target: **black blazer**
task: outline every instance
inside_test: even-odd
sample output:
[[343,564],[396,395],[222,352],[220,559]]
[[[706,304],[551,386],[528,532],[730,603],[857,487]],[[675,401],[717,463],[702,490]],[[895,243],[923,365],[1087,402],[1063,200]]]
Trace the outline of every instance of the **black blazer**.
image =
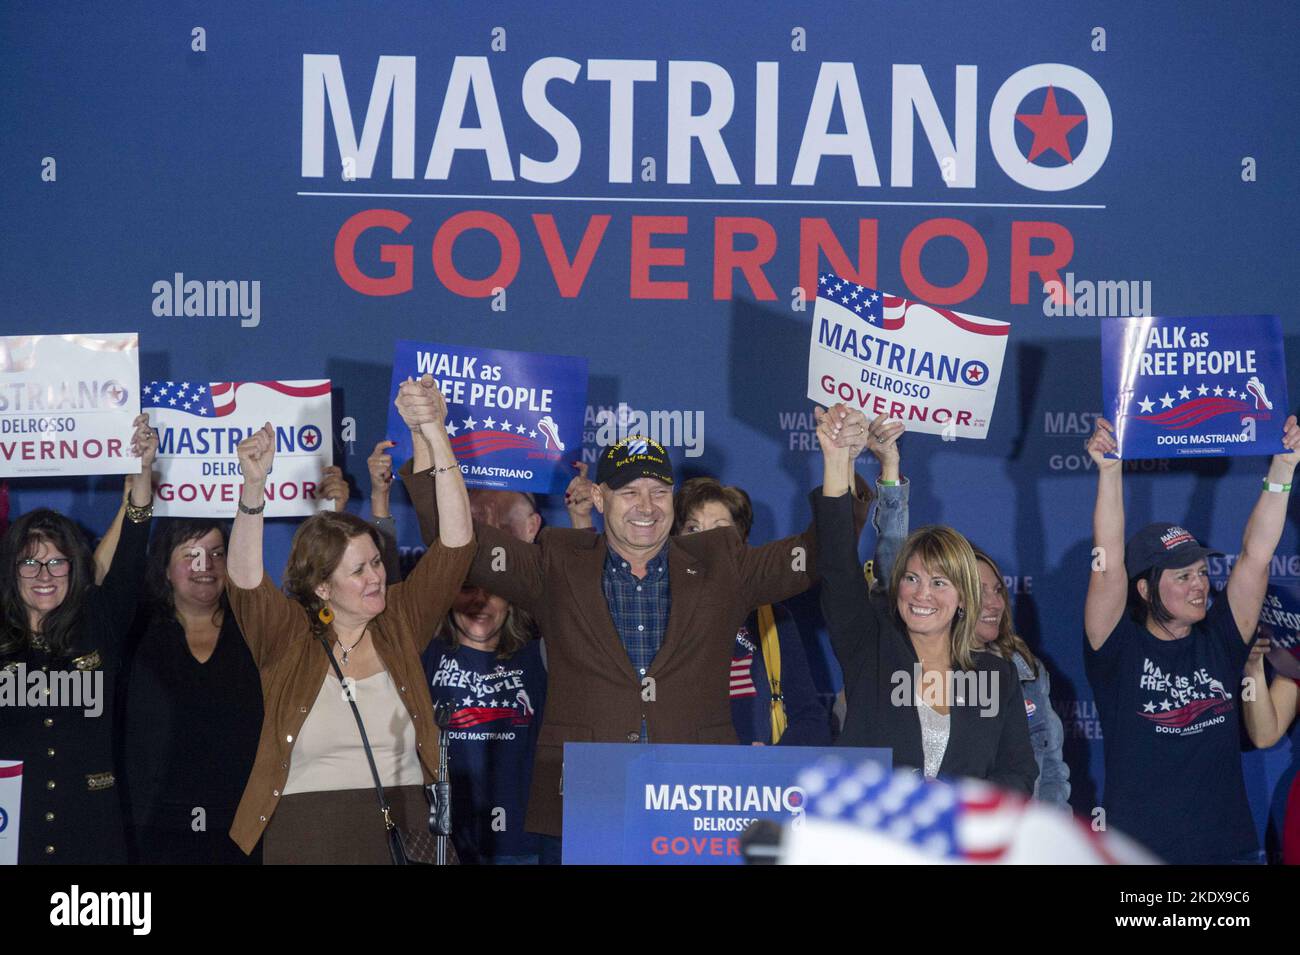
[[[822,580],[821,603],[835,654],[843,671],[847,705],[846,724],[837,745],[892,748],[895,766],[922,767],[924,763],[920,722],[912,691],[918,658],[909,638],[898,630],[886,595],[870,593],[858,558],[850,495],[827,499],[819,493],[815,497],[817,563]],[[1019,676],[1013,663],[983,651],[975,656],[975,672],[961,677],[987,689],[998,705],[981,708],[977,695],[963,694],[958,683],[958,700],[951,708],[950,737],[940,769],[940,776],[979,778],[1030,796],[1039,772],[1033,753]]]

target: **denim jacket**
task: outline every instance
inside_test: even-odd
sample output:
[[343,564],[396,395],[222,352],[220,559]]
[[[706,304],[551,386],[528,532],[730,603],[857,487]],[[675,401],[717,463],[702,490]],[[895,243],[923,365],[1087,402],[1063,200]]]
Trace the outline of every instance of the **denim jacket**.
[[1012,658],[1020,675],[1034,754],[1039,766],[1039,777],[1035,785],[1034,799],[1068,809],[1068,801],[1070,793],[1069,768],[1062,756],[1064,737],[1062,721],[1052,707],[1050,699],[1050,682],[1046,667],[1040,660],[1038,677],[1032,677],[1029,665],[1019,652]]

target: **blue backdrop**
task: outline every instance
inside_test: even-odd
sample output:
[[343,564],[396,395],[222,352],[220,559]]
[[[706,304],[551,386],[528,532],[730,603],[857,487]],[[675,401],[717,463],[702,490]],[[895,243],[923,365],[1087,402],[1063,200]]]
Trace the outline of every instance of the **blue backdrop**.
[[[992,553],[1013,578],[1018,626],[1052,669],[1054,702],[1064,719],[1077,809],[1094,807],[1102,779],[1100,730],[1081,664],[1081,614],[1095,482],[1082,446],[1101,401],[1097,310],[1148,308],[1160,315],[1278,313],[1288,340],[1290,382],[1297,376],[1295,143],[1300,140],[1300,99],[1291,2],[1051,5],[1016,3],[699,4],[668,0],[659,4],[224,3],[6,4],[0,14],[0,179],[8,225],[0,239],[4,333],[139,330],[144,378],[333,379],[337,461],[364,479],[364,457],[384,434],[392,343],[401,338],[589,357],[591,378],[586,455],[594,458],[601,411],[644,412],[689,474],[710,472],[753,493],[758,540],[803,526],[820,468],[804,393],[809,320],[796,286],[826,267],[876,287],[1012,322],[1007,362],[988,441],[904,440],[904,472],[912,478],[913,523],[951,522]],[[1126,474],[1130,523],[1179,519],[1218,549],[1235,552],[1265,461],[1137,461]],[[119,481],[12,482],[13,512],[50,502],[100,531],[118,503]],[[1245,759],[1260,824],[1293,753],[1289,741]],[[1294,522],[1282,540],[1279,576],[1300,578]],[[200,282],[187,314],[173,315],[176,283]],[[292,527],[271,531],[270,566],[279,571]],[[418,543],[413,516],[397,502],[404,545]],[[823,653],[814,664],[828,692],[839,678]],[[1068,287],[1070,303],[1043,295],[1048,279]],[[801,603],[813,643],[815,603]]]

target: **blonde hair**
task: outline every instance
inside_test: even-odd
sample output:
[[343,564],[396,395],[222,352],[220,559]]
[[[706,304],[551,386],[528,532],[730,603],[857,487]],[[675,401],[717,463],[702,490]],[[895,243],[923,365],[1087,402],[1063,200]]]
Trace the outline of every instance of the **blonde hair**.
[[897,597],[902,578],[911,559],[915,556],[930,571],[948,579],[957,590],[959,608],[949,629],[950,654],[953,666],[966,671],[974,668],[974,653],[984,648],[975,631],[981,599],[978,569],[973,549],[965,537],[950,527],[942,525],[930,525],[918,529],[905,540],[894,563],[890,583],[890,591],[896,623],[906,632],[897,610]]

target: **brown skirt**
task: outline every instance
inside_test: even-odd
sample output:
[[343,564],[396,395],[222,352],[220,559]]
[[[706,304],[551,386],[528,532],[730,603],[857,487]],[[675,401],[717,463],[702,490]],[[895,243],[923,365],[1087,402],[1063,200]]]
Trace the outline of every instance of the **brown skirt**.
[[[266,828],[263,843],[264,864],[367,865],[390,865],[392,858],[375,788],[299,793],[283,796]],[[396,824],[402,830],[427,830],[429,806],[422,786],[411,785],[384,789]]]

